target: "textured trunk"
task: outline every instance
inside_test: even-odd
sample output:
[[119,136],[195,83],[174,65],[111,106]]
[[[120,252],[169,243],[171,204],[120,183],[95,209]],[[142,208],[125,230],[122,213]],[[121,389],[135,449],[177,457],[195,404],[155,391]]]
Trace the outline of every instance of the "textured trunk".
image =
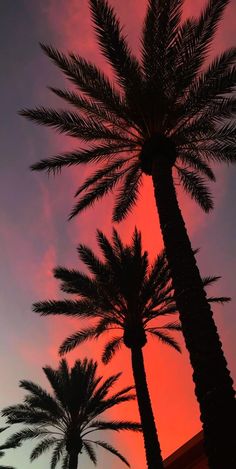
[[67,469],[77,469],[78,467],[78,452],[76,451],[72,451],[71,453],[70,451],[69,458],[69,468]]
[[160,446],[157,435],[154,418],[151,405],[144,366],[142,350],[140,347],[131,347],[132,367],[133,373],[140,416],[143,432],[146,458],[148,469],[163,469],[163,465],[162,460]]
[[204,289],[182,216],[178,204],[174,186],[171,167],[166,164],[154,162],[153,167],[153,181],[157,208],[159,215],[161,229],[168,260],[172,274],[173,283],[184,336],[193,369],[193,378],[195,385],[195,391],[200,407],[201,418],[203,425],[206,451],[210,469],[233,469],[236,465],[236,405],[233,384],[222,350],[220,341],[210,307],[207,301]]

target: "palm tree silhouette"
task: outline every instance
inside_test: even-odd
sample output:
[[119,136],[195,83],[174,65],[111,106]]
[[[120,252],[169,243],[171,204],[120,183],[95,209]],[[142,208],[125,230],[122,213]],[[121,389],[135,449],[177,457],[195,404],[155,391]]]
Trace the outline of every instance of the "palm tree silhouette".
[[141,38],[141,62],[136,58],[130,49],[114,10],[106,0],[89,0],[93,22],[101,52],[113,69],[115,79],[114,83],[97,67],[79,55],[62,53],[50,46],[42,45],[44,51],[77,87],[75,91],[50,88],[54,93],[74,106],[75,110],[57,110],[41,107],[31,110],[22,110],[22,115],[40,124],[53,127],[59,131],[89,143],[90,147],[44,159],[32,166],[32,170],[46,170],[53,173],[59,172],[63,167],[87,163],[99,163],[103,165],[81,185],[76,193],[80,198],[71,213],[70,219],[111,191],[118,189],[112,220],[117,222],[122,220],[135,205],[141,186],[143,172],[152,177],[156,203],[167,257],[171,271],[182,328],[194,373],[195,391],[199,403],[210,467],[215,469],[235,465],[235,427],[236,415],[235,392],[210,307],[206,299],[203,285],[176,196],[175,185],[178,180],[187,192],[207,212],[213,208],[212,198],[206,182],[216,180],[210,165],[215,162],[235,162],[235,123],[231,120],[235,109],[235,99],[232,95],[236,72],[235,66],[236,48],[231,48],[222,53],[203,69],[204,64],[220,20],[229,0],[209,0],[198,18],[191,18],[181,21],[183,0],[149,0]]
[[[16,469],[11,466],[4,466],[0,465],[0,469]],[[1,433],[9,428],[10,427],[4,427],[0,428],[0,433]],[[0,458],[2,458],[5,454],[3,451],[0,451]]]
[[[97,230],[97,240],[105,261],[100,260],[90,248],[84,245],[79,245],[78,250],[79,257],[89,270],[90,277],[80,271],[57,267],[54,271],[54,276],[62,281],[61,288],[63,292],[80,295],[78,300],[48,301],[33,304],[33,310],[42,315],[65,315],[98,320],[96,325],[92,324],[67,338],[60,347],[61,354],[69,351],[88,339],[97,338],[101,335],[108,332],[115,333],[107,342],[102,356],[103,362],[108,363],[114,354],[123,343],[130,349],[133,375],[136,389],[137,398],[143,433],[147,464],[149,469],[163,468],[160,446],[155,424],[146,377],[142,349],[147,341],[147,333],[157,338],[166,344],[180,351],[180,347],[176,341],[169,333],[180,330],[180,325],[176,320],[171,322],[163,323],[162,319],[177,312],[171,280],[170,272],[164,251],[157,257],[153,265],[149,264],[148,253],[142,249],[141,234],[135,229],[131,244],[127,246],[123,243],[116,230],[113,230],[112,242],[101,232]],[[219,277],[206,277],[203,282],[206,286],[215,281]],[[227,297],[217,298],[211,297],[209,301],[221,302],[228,301]]]
[[105,411],[121,403],[134,399],[135,395],[130,393],[132,386],[126,387],[115,393],[108,395],[111,388],[117,381],[121,373],[112,376],[102,381],[102,377],[97,375],[97,363],[92,360],[85,359],[76,361],[73,367],[69,370],[66,360],[62,359],[59,368],[55,370],[47,365],[43,370],[53,390],[53,394],[49,393],[40,386],[30,381],[22,380],[19,385],[28,392],[24,399],[24,403],[4,408],[2,414],[10,424],[17,424],[21,423],[28,426],[12,435],[1,448],[16,447],[20,446],[25,440],[37,438],[41,440],[31,453],[30,460],[33,461],[49,448],[54,448],[50,465],[50,469],[55,469],[61,459],[63,469],[77,469],[79,453],[85,452],[94,464],[98,463],[94,447],[101,447],[115,455],[129,467],[129,463],[123,455],[111,445],[103,440],[92,440],[90,434],[98,430],[111,430],[115,431],[126,430],[141,431],[141,426],[137,423],[130,421],[120,421],[100,419],[100,415]]

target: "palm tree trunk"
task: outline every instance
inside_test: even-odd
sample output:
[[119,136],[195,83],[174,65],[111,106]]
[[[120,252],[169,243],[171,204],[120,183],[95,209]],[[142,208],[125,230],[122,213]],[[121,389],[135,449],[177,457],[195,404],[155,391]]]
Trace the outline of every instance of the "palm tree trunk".
[[163,469],[163,465],[160,446],[155,426],[154,415],[153,415],[146,377],[142,352],[142,348],[138,347],[131,347],[132,368],[136,390],[137,399],[143,432],[144,443],[145,447],[146,458],[148,469]]
[[233,389],[233,384],[222,349],[219,337],[210,307],[207,301],[201,278],[178,203],[173,181],[172,168],[166,164],[154,162],[153,167],[153,180],[156,203],[159,215],[161,229],[168,260],[172,275],[174,289],[184,336],[193,369],[193,378],[195,385],[195,392],[200,406],[201,418],[203,425],[206,451],[210,469],[236,468],[236,408],[235,393]]
[[78,467],[78,452],[76,451],[74,451],[69,454],[69,469],[77,469]]

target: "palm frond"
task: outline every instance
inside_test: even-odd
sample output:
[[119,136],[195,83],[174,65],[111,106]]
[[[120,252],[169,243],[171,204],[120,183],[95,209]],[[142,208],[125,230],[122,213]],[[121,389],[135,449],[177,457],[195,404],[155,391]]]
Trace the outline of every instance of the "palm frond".
[[158,4],[159,2],[156,0],[149,0],[148,5],[146,16],[144,22],[142,40],[142,63],[145,74],[145,78],[151,80],[156,74],[156,65],[157,48],[158,24],[158,15],[159,17]]
[[161,329],[165,329],[169,330],[180,331],[182,330],[181,324],[179,322],[175,321],[173,322],[167,323],[162,326],[160,326]]
[[124,151],[129,150],[129,144],[119,144],[111,143],[108,145],[99,145],[99,147],[92,147],[88,149],[81,150],[77,150],[63,154],[54,156],[47,159],[43,159],[36,163],[31,166],[31,170],[35,170],[39,171],[46,170],[49,174],[51,173],[55,174],[60,171],[64,166],[69,167],[75,165],[84,164],[94,162],[106,161],[110,159],[114,154]]
[[21,445],[23,441],[30,439],[34,439],[43,436],[47,435],[48,432],[44,430],[37,428],[31,429],[33,428],[26,428],[26,429],[18,431],[9,437],[4,444],[0,446],[1,449],[8,449],[15,448]]
[[[63,451],[65,446],[65,442],[62,440],[63,441],[59,441],[55,446],[52,456],[50,464],[50,469],[56,469],[56,467],[61,458],[63,454]],[[68,467],[67,465],[65,469],[69,468]]]
[[181,161],[195,170],[207,177],[209,180],[214,181],[216,180],[213,172],[209,165],[207,164],[201,156],[199,149],[191,148],[191,145],[187,146],[188,147],[181,149]]
[[227,164],[236,162],[235,145],[231,142],[224,141],[220,141],[220,139],[215,138],[214,142],[213,140],[209,142],[204,142],[204,144],[200,146],[199,151],[203,154],[206,159],[206,160],[214,162],[227,163]]
[[213,284],[221,278],[221,276],[205,276],[203,277],[202,278],[203,286],[206,287]]
[[132,209],[136,203],[139,193],[141,182],[141,178],[142,174],[140,169],[139,162],[135,162],[130,166],[124,179],[122,185],[119,190],[119,193],[116,199],[115,205],[113,211],[113,222],[119,222],[126,217],[126,216]]
[[124,251],[124,246],[121,238],[119,234],[115,228],[113,228],[112,232],[113,248],[116,252],[119,257]]
[[210,136],[210,140],[202,142],[200,146],[199,151],[204,154],[204,156],[207,160],[211,161],[231,163],[235,163],[236,159],[235,148],[236,132],[236,128],[234,122],[228,123],[220,127],[219,125]]
[[98,441],[93,441],[91,442],[103,448],[109,452],[115,455],[123,462],[129,467],[130,467],[130,465],[126,458],[116,449],[111,445],[103,441],[97,440]]
[[53,446],[58,440],[55,438],[47,438],[43,440],[33,449],[30,456],[30,460],[31,462],[38,458],[38,457]]
[[[168,52],[168,63],[172,72],[172,81],[170,76],[169,79],[169,85],[172,90],[172,106],[181,99],[184,94],[186,88],[188,87],[195,75],[198,67],[198,63],[196,63],[191,59],[195,54],[199,55],[199,50],[195,51],[195,44],[196,40],[194,40],[197,22],[194,18],[187,18],[179,27],[175,38],[171,47]],[[178,113],[178,108],[174,111]],[[172,119],[170,115],[170,123]]]
[[[61,361],[59,370],[54,370],[52,367],[48,366],[43,367],[43,370],[53,390],[57,400],[61,403],[62,407],[65,408],[67,404],[65,390],[67,389],[68,391],[68,377],[66,371],[66,365],[64,368],[65,372],[64,373],[60,372],[60,367],[62,370],[62,366],[63,362]],[[62,378],[63,375],[63,380]]]
[[210,117],[206,116],[203,114],[192,119],[191,119],[181,127],[174,130],[173,137],[180,149],[183,145],[191,146],[192,145],[196,146],[203,141],[209,141],[212,137],[212,135],[215,131],[215,125],[214,120]]
[[101,230],[97,230],[97,236],[96,236],[98,244],[105,259],[108,266],[112,266],[113,269],[119,262],[119,257],[118,257],[115,249],[113,249],[113,245],[112,244]]
[[[207,4],[204,8],[198,20],[187,20],[184,26],[182,40],[177,42],[183,46],[177,68],[174,70],[175,74],[174,76],[178,76],[178,80],[176,80],[176,87],[180,89],[183,97],[184,91],[188,88],[198,73],[204,61],[209,50],[209,47],[213,41],[216,30],[223,13],[230,0],[208,0]],[[177,50],[174,46],[175,55]]]
[[149,0],[147,12],[144,24],[142,42],[142,47],[143,65],[148,82],[153,84],[157,80],[160,85],[160,75],[162,75],[162,83],[164,86],[164,79],[165,69],[168,69],[166,62],[168,57],[167,53],[170,46],[173,42],[177,33],[181,17],[182,8],[183,4],[183,0],[168,0],[164,2],[157,0]]
[[163,343],[172,347],[179,352],[181,352],[181,349],[177,341],[166,332],[163,331],[157,328],[153,328],[155,327],[151,328],[147,328],[146,331],[150,333],[159,339]]
[[35,408],[30,406],[32,405],[27,403],[20,405],[15,405],[7,407],[2,411],[2,415],[7,416],[7,422],[12,424],[17,423],[23,423],[31,425],[41,421],[41,424],[51,424],[55,419],[55,415],[51,414],[47,411],[41,410],[41,408]]
[[234,96],[225,97],[221,96],[215,99],[211,104],[209,103],[208,107],[210,116],[213,118],[216,123],[221,121],[224,119],[233,119],[231,118],[235,115],[236,109],[236,100]]
[[142,286],[140,298],[142,302],[143,306],[146,306],[148,302],[153,296],[157,297],[161,289],[165,286],[167,286],[170,280],[170,272],[167,264],[165,252],[163,250],[157,257],[154,262],[150,267],[149,272],[147,278],[145,278]]
[[124,36],[122,35],[120,23],[115,14],[114,9],[110,6],[106,0],[90,0],[90,7],[98,39],[98,42],[101,48],[102,52],[113,68],[118,78],[120,84],[124,85],[125,91],[130,90],[130,84],[134,87],[140,86],[140,82],[142,81],[142,74],[137,60],[131,52]]
[[77,332],[71,335],[64,340],[59,349],[59,354],[62,355],[69,352],[82,343],[92,338],[96,337],[96,328],[94,328],[91,327],[86,329]]
[[75,63],[79,68],[83,77],[80,87],[87,95],[100,103],[109,110],[119,119],[124,120],[128,124],[127,129],[131,128],[135,128],[138,130],[136,123],[133,118],[132,113],[124,100],[107,78],[94,64],[92,64],[78,56],[71,54],[71,57]]
[[121,118],[127,118],[123,102],[120,95],[108,78],[106,77],[104,73],[93,64],[81,57],[72,54],[68,57],[51,46],[41,44],[41,46],[44,51],[53,61],[66,75],[79,89],[91,98],[100,103],[107,109],[116,115]]
[[198,203],[205,212],[209,212],[213,207],[213,202],[209,191],[205,185],[204,179],[200,177],[196,171],[190,171],[180,167],[176,167],[182,184],[187,193],[189,193],[194,200]]
[[[106,409],[107,402],[111,403],[111,407],[115,405],[118,397],[123,396],[126,398],[126,389],[121,392],[115,394],[115,396],[111,396],[107,401],[105,399],[110,390],[114,385],[117,381],[121,375],[121,373],[116,373],[118,374],[112,375],[103,382],[100,386],[93,390],[93,394],[88,405],[90,415],[94,418]],[[93,419],[91,423],[88,427],[94,426]]]
[[94,417],[95,418],[96,417],[102,413],[110,409],[116,405],[120,404],[124,402],[128,402],[137,398],[134,394],[124,395],[119,392],[118,392],[105,400],[101,401],[94,412],[93,418]]
[[38,313],[42,316],[53,315],[61,315],[77,317],[89,317],[89,316],[93,317],[93,313],[94,313],[91,302],[87,300],[64,300],[60,301],[54,300],[49,300],[41,302],[34,303],[32,308],[34,312]]
[[[157,307],[158,306],[160,305],[160,301],[158,299],[155,303],[155,299],[153,299],[149,307],[145,309],[143,316],[145,318],[144,323],[145,324],[146,324],[153,319],[166,316],[168,315],[172,315],[177,313],[177,309],[176,305],[173,300],[170,304],[166,304],[164,303],[160,308],[154,309],[156,307],[156,303],[158,303]],[[162,299],[161,302],[162,304]]]
[[226,7],[230,0],[208,0],[207,4],[203,10],[198,22],[196,33],[196,36],[199,41],[200,45],[202,45],[204,52],[206,52],[210,44],[214,40],[214,35],[217,29],[217,27]]
[[122,343],[122,338],[120,337],[113,337],[105,346],[104,350],[102,354],[102,359],[103,363],[107,364],[112,358],[116,352],[120,347]]
[[[235,67],[232,67],[236,59],[236,48],[230,48],[223,52],[211,62],[206,71],[202,72],[199,76],[196,77],[188,91],[186,98],[183,103],[184,108],[188,119],[195,114],[200,111],[206,115],[206,107],[210,106],[210,112],[213,108],[213,116],[215,111],[218,113],[219,109],[216,104],[221,103],[224,94],[230,93],[235,85],[236,73]],[[228,102],[223,101],[224,105]],[[224,116],[224,112],[220,115]]]
[[97,465],[97,459],[95,451],[93,448],[92,442],[88,441],[84,439],[83,442],[83,448],[89,457],[91,461],[92,461],[94,465]]
[[21,380],[19,386],[30,393],[30,394],[25,397],[25,402],[33,408],[44,411],[49,413],[56,418],[60,417],[62,412],[58,404],[53,397],[40,386],[36,384],[31,381],[25,380]]
[[95,284],[94,280],[87,275],[83,273],[73,269],[68,269],[58,266],[53,270],[54,274],[54,277],[61,280],[61,290],[67,293],[74,293],[82,296],[86,298],[93,297],[94,287],[95,289]]
[[117,159],[110,164],[109,163],[104,167],[103,167],[98,170],[93,174],[87,178],[85,182],[81,185],[78,191],[76,192],[75,197],[85,190],[89,189],[88,188],[96,183],[101,180],[101,179],[110,175],[112,176],[116,171],[121,169],[130,159],[131,158],[120,158],[122,159]]
[[218,303],[222,304],[227,303],[231,301],[231,298],[229,297],[207,297],[207,301],[210,303]]
[[95,429],[103,430],[112,430],[116,431],[125,430],[131,430],[135,432],[141,432],[142,430],[141,424],[135,422],[127,421],[108,421],[94,420],[91,425],[94,429],[94,430],[91,431],[95,431]]
[[[62,464],[62,469],[68,469],[69,465],[69,456],[70,455],[66,454],[63,459]],[[52,466],[51,469],[54,469]]]
[[79,213],[87,208],[91,206],[97,201],[109,193],[113,191],[114,188],[121,179],[127,172],[128,168],[117,170],[110,174],[109,174],[104,177],[92,187],[90,186],[90,190],[79,200],[72,210],[69,219],[71,219]]
[[[134,391],[135,390],[135,386],[133,385],[129,386],[125,386],[127,387],[123,388],[119,391],[115,393],[115,398],[122,396],[126,396],[130,391]],[[133,394],[131,394],[131,397],[132,399],[136,396]]]
[[216,140],[218,144],[223,141],[223,145],[230,144],[230,143],[235,144],[236,134],[236,122],[234,121],[232,122],[228,122],[220,127],[220,126],[216,129],[214,134],[212,136],[212,140],[216,139]]
[[59,133],[63,133],[73,137],[79,138],[84,141],[87,142],[94,140],[116,140],[125,143],[125,136],[118,131],[112,130],[105,126],[95,118],[90,117],[84,118],[76,113],[71,111],[60,110],[56,110],[49,108],[39,107],[34,109],[25,109],[20,111],[20,115],[25,117],[42,125],[43,125],[55,128]]
[[89,269],[93,274],[98,276],[98,278],[106,280],[108,272],[106,267],[104,263],[100,260],[88,246],[81,244],[77,247],[77,251],[79,255],[79,257]]
[[63,90],[52,87],[48,87],[52,92],[61,98],[65,100],[81,111],[85,113],[89,117],[95,117],[109,124],[113,125],[118,129],[129,130],[125,126],[124,119],[119,118],[116,116],[102,105],[93,101],[87,97],[86,98],[79,94],[69,90]]

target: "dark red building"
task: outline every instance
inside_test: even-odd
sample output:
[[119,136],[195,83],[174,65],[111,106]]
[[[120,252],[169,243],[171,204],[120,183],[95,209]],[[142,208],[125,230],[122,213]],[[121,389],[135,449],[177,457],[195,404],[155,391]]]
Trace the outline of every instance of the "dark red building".
[[203,440],[203,435],[201,431],[179,448],[167,458],[165,459],[164,464],[165,469],[209,469],[206,457],[204,453]]

